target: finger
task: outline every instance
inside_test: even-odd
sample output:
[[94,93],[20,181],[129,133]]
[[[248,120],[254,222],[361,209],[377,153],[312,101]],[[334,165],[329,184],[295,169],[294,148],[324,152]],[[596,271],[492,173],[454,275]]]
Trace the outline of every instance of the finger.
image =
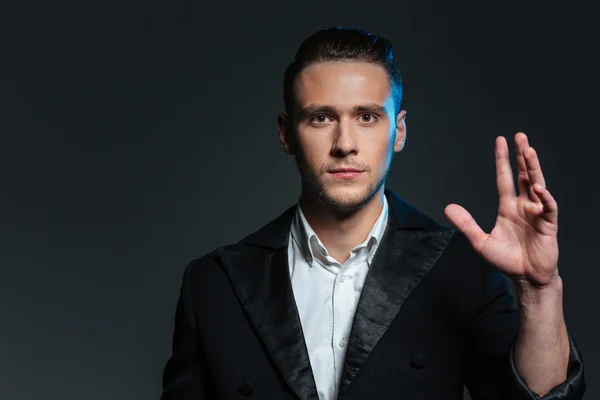
[[495,148],[496,176],[498,193],[500,197],[509,196],[515,196],[515,191],[513,177],[510,163],[508,146],[506,140],[503,136],[496,137]]
[[461,206],[456,204],[451,204],[445,207],[445,215],[456,228],[464,234],[474,248],[479,252],[488,235],[484,232],[476,222],[468,211]]
[[515,136],[514,140],[516,145],[516,152],[517,168],[518,172],[517,177],[518,184],[519,196],[524,196],[529,197],[529,179],[526,162],[524,157],[523,152],[529,145],[527,136],[522,132],[518,132]]
[[536,183],[541,185],[545,187],[546,185],[537,153],[533,147],[527,147],[523,152],[526,164],[529,182],[529,192],[531,200],[534,201],[539,202],[540,200],[536,192],[533,188]]
[[518,176],[519,196],[525,197],[534,202],[539,203],[540,201],[533,188],[529,174],[524,153],[530,147],[527,136],[524,133],[520,132],[515,135],[515,140],[517,144],[517,154]]
[[541,202],[542,214],[541,216],[547,221],[554,224],[557,224],[558,212],[558,205],[556,201],[547,188],[539,184],[535,184],[534,189]]

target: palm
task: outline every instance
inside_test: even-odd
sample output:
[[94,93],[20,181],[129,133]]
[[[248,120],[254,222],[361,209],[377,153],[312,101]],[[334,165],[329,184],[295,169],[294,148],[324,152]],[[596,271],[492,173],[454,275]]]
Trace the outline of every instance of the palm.
[[540,186],[546,186],[537,155],[529,145],[525,134],[520,133],[515,136],[517,154],[519,195],[515,193],[506,140],[502,137],[496,140],[496,160],[499,201],[498,213],[495,226],[489,234],[485,233],[463,207],[453,204],[448,205],[445,210],[448,218],[467,238],[475,250],[488,262],[507,275],[538,285],[546,285],[555,274],[558,262],[557,223],[557,204],[548,191]]

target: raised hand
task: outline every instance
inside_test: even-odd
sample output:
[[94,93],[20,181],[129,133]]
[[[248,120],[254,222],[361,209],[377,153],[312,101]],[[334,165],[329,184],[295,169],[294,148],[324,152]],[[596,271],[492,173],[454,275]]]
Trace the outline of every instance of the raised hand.
[[477,253],[500,271],[519,281],[524,281],[535,286],[543,287],[551,282],[558,274],[558,261],[559,251],[557,237],[558,225],[557,221],[558,209],[556,201],[547,189],[538,157],[534,148],[529,146],[528,137],[520,131],[514,138],[516,145],[518,173],[518,196],[515,192],[515,187],[509,159],[508,145],[504,136],[497,137],[495,143],[496,177],[499,198],[499,207],[495,226],[489,234],[483,231],[466,209],[456,204],[449,204],[445,209],[446,216],[467,238]]

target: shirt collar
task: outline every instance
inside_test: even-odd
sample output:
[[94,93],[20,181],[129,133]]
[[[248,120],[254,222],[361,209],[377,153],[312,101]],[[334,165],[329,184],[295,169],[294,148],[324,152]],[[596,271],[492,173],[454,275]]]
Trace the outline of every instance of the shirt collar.
[[[322,256],[327,256],[328,253],[325,247],[306,219],[301,207],[300,203],[298,203],[291,227],[291,232],[293,240],[295,240],[308,263],[312,266],[312,262],[315,257],[315,252],[320,252]],[[383,206],[380,214],[378,218],[364,241],[353,249],[352,251],[360,249],[364,247],[368,248],[368,265],[370,265],[376,250],[383,236],[387,223],[389,208],[386,196],[383,196]]]

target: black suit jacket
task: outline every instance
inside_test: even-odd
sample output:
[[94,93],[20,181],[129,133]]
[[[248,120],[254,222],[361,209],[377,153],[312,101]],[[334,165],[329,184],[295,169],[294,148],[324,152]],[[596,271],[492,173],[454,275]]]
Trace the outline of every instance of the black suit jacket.
[[[462,400],[465,384],[473,399],[538,399],[517,375],[512,358],[514,342],[518,331],[517,313],[505,279],[474,252],[465,237],[458,231],[441,226],[386,189],[390,209],[386,231],[368,273],[352,325],[338,398],[346,400],[365,399],[427,399]],[[185,270],[175,320],[172,355],[164,368],[162,400],[241,399],[318,399],[307,350],[290,282],[287,251],[288,235],[295,207],[291,207],[279,217],[236,244],[224,246],[190,263]],[[548,399],[581,399],[585,390],[582,357],[572,338],[567,380],[543,398]]]

